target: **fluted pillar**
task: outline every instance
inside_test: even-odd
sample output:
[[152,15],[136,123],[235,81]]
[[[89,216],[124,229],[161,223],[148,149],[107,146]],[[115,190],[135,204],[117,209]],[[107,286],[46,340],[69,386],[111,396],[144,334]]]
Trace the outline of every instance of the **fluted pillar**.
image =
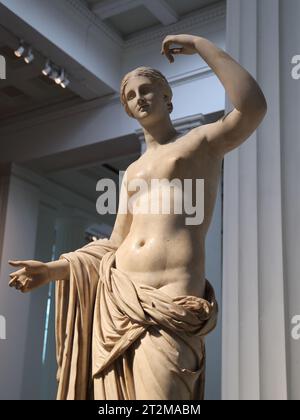
[[0,186],[0,290],[0,314],[6,319],[6,339],[0,341],[0,394],[2,399],[22,399],[23,368],[26,362],[24,349],[26,345],[28,326],[30,322],[30,296],[21,294],[8,287],[9,274],[12,270],[8,263],[8,259],[34,259],[39,205],[39,185],[16,167],[12,165],[1,177]]
[[[268,101],[268,113],[262,125],[241,147],[227,155],[224,162],[224,195],[223,276],[222,399],[283,399],[300,397],[300,380],[299,345],[292,340],[290,332],[290,317],[297,309],[297,304],[300,300],[299,275],[299,258],[295,254],[300,235],[295,209],[299,209],[300,193],[295,178],[295,172],[299,173],[300,158],[299,147],[299,118],[295,114],[295,109],[299,110],[300,85],[293,84],[290,72],[290,60],[286,52],[291,43],[297,46],[297,22],[300,18],[300,4],[295,0],[284,2],[280,0],[227,0],[227,51],[248,69],[262,87]],[[289,89],[294,92],[284,104],[284,100]],[[296,117],[292,122],[290,113]],[[292,228],[290,213],[294,224]],[[293,140],[288,138],[294,134]],[[290,201],[285,199],[288,194]]]

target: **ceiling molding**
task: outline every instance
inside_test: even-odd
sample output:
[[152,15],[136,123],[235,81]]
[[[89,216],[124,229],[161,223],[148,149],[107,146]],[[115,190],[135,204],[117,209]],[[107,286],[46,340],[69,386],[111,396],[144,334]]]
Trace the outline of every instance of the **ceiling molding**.
[[93,5],[91,9],[93,13],[97,14],[101,19],[106,19],[120,14],[127,11],[135,8],[143,4],[143,0],[107,0],[100,3]]
[[207,65],[205,65],[201,67],[200,68],[185,72],[176,74],[175,76],[171,77],[168,78],[168,81],[171,87],[179,86],[179,85],[188,83],[195,80],[205,77],[209,77],[215,74],[213,73],[212,69]]
[[166,26],[177,22],[179,18],[176,12],[163,0],[106,0],[106,1],[96,4],[92,6],[91,10],[96,14],[103,20],[120,14],[136,8],[140,6],[144,6],[159,21]]
[[179,19],[179,17],[175,11],[163,0],[151,0],[149,3],[149,0],[142,0],[141,3],[165,26],[167,26],[176,23]]
[[96,26],[101,30],[115,42],[117,43],[117,45],[121,47],[123,44],[123,40],[118,33],[114,31],[109,27],[94,13],[86,6],[79,0],[63,0],[69,5],[73,7],[73,10],[80,14],[82,16],[86,18],[92,25]]
[[[170,33],[180,33],[189,32],[190,28],[197,25],[199,26],[211,23],[226,16],[226,2],[222,0],[210,6],[208,6],[197,12],[193,12],[186,17],[173,24],[166,26],[168,27],[158,25],[157,28],[143,31],[141,31],[137,34],[128,36],[124,41],[120,35],[109,27],[91,10],[79,0],[63,0],[71,6],[72,6],[75,11],[83,16],[90,21],[90,23],[98,27],[103,31],[115,42],[121,47],[128,48],[151,43],[157,39],[160,39]],[[142,0],[136,0],[140,2]]]
[[134,47],[145,46],[163,38],[170,33],[175,34],[184,33],[188,33],[192,27],[198,26],[199,27],[215,22],[216,20],[225,19],[226,15],[226,4],[223,0],[213,5],[208,6],[197,12],[194,12],[183,18],[179,21],[167,27],[163,27],[159,25],[153,29],[141,31],[137,34],[128,36],[124,43],[124,47],[125,49]]

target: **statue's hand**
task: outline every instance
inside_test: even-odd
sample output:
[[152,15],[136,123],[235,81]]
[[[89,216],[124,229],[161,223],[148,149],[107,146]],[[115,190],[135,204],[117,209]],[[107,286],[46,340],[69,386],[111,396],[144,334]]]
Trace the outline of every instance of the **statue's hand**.
[[[165,37],[162,43],[161,54],[164,54],[168,59],[170,63],[174,63],[174,59],[173,55],[180,54],[190,55],[194,54],[198,52],[195,46],[195,41],[197,37],[192,35],[180,34],[182,35],[169,35]],[[178,44],[179,47],[170,48],[171,44]]]
[[9,283],[9,287],[14,287],[24,293],[28,292],[34,289],[50,282],[50,276],[49,269],[46,263],[41,262],[37,261],[30,260],[26,261],[9,261],[9,264],[15,267],[23,267],[20,269],[10,274],[11,279]]

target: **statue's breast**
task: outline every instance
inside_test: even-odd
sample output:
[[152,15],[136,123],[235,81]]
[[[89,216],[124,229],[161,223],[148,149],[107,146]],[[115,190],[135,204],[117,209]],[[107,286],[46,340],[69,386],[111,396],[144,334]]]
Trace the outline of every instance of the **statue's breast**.
[[206,156],[205,145],[198,146],[196,147],[192,137],[186,137],[175,143],[167,145],[156,152],[155,151],[144,155],[136,162],[130,173],[130,179],[134,180],[143,180],[150,184],[152,179],[165,179],[169,180],[178,179],[183,180],[187,178],[193,178],[198,176],[201,171],[203,157]]
[[188,166],[188,162],[187,158],[177,153],[172,154],[158,157],[155,159],[149,160],[139,167],[136,171],[131,174],[132,178],[141,179],[146,180],[144,181],[149,182],[153,179],[161,179],[165,178],[169,180],[174,178],[184,176],[184,169]]

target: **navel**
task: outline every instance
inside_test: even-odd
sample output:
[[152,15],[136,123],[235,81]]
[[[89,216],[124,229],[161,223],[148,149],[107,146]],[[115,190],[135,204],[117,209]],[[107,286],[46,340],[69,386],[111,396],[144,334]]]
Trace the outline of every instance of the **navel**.
[[145,244],[145,240],[143,239],[141,240],[139,240],[137,244],[138,247],[143,247]]

